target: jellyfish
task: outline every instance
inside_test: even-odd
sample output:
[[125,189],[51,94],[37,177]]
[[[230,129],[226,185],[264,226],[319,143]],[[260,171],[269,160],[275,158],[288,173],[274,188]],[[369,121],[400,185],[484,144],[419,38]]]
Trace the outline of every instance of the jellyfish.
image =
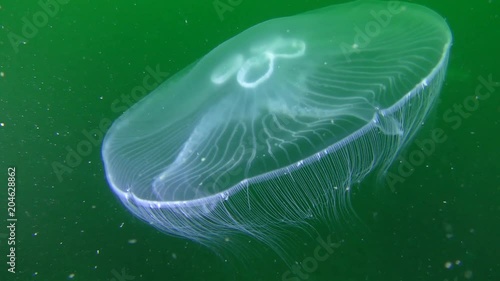
[[442,17],[425,7],[409,3],[369,1],[357,1],[349,3],[330,6],[298,15],[270,20],[252,27],[222,43],[196,62],[173,76],[128,110],[114,122],[104,138],[102,153],[106,176],[112,191],[133,214],[168,234],[192,240],[214,248],[236,236],[252,237],[282,255],[288,252],[290,233],[297,229],[313,231],[315,222],[333,227],[337,220],[351,213],[350,199],[351,187],[374,171],[387,169],[399,152],[415,134],[433,107],[444,80],[452,38],[450,29]]

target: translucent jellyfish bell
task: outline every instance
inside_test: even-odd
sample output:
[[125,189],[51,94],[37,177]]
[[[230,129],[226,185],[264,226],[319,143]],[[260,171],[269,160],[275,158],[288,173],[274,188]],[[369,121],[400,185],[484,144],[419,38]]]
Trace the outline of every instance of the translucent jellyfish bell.
[[443,18],[427,8],[413,4],[393,2],[359,1],[329,7],[290,17],[271,20],[255,26],[221,44],[193,65],[175,75],[130,109],[115,122],[106,135],[102,150],[107,179],[113,191],[134,214],[165,232],[216,247],[229,236],[239,233],[253,237],[285,256],[289,245],[284,243],[288,233],[295,229],[306,230],[313,228],[313,221],[333,227],[341,209],[348,208],[350,187],[376,168],[385,169],[414,134],[427,115],[439,93],[445,74],[452,34]]

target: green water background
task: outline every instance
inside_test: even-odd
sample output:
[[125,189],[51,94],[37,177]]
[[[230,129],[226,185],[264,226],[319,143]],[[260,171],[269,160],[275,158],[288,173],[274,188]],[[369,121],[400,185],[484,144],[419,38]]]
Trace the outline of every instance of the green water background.
[[[117,118],[120,114],[111,104],[143,81],[149,66],[172,75],[205,54],[219,44],[249,27],[268,19],[291,15],[336,3],[341,1],[267,1],[261,0],[219,1],[233,6],[221,15],[216,12],[213,1],[202,0],[141,2],[119,1],[61,1],[60,8],[21,45],[12,44],[8,34],[23,35],[24,17],[30,21],[43,10],[36,1],[1,1],[0,7],[0,187],[0,280],[240,280],[280,280],[287,268],[278,262],[261,262],[259,267],[231,268],[231,261],[223,261],[201,246],[185,240],[167,236],[135,218],[121,205],[109,189],[105,179],[100,154],[100,141],[96,142],[78,164],[58,176],[53,166],[64,165],[69,152],[87,139],[86,132],[100,134],[100,123]],[[482,77],[500,82],[500,4],[497,0],[465,1],[419,1],[414,2],[430,7],[445,17],[453,31],[454,39],[447,78],[430,128],[416,135],[420,142],[431,137],[432,128],[442,128],[447,138],[393,190],[370,184],[361,184],[352,199],[353,206],[366,228],[359,233],[343,233],[343,245],[307,277],[312,280],[500,280],[500,87],[493,87],[489,97],[478,101],[478,106],[463,116],[453,112],[455,122],[447,122],[445,115],[473,97]],[[16,167],[16,258],[16,274],[7,273],[7,167]],[[306,246],[302,258],[310,256],[316,245]],[[414,143],[407,149],[407,154],[420,148]],[[261,255],[249,258],[266,260]],[[390,171],[398,171],[398,162]]]

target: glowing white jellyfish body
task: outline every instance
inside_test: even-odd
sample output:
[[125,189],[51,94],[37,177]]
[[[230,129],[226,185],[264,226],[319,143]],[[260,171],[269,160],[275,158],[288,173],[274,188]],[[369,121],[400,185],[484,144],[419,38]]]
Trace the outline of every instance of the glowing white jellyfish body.
[[376,168],[385,169],[413,135],[427,115],[439,93],[445,74],[452,34],[443,18],[424,7],[408,3],[365,1],[328,7],[296,16],[271,20],[253,27],[221,44],[194,64],[175,75],[129,110],[114,123],[105,137],[102,152],[107,178],[112,190],[134,214],[165,232],[213,246],[238,242],[227,237],[241,234],[256,238],[284,256],[287,251],[287,231],[294,229],[306,230],[314,226],[313,221],[332,225],[341,209],[348,207],[350,187]]

